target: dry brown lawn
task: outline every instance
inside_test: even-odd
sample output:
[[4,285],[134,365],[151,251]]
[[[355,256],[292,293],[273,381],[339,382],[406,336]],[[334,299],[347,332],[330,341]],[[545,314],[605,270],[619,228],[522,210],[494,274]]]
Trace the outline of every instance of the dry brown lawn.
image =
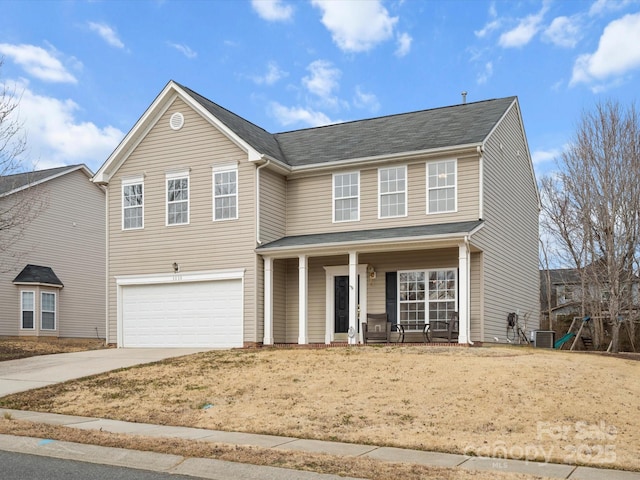
[[103,339],[86,339],[43,337],[0,337],[0,361],[10,360],[34,356],[61,353],[65,353],[98,349],[107,347]]
[[598,355],[517,348],[459,348],[386,346],[380,347],[318,349],[277,349],[214,351],[109,373],[0,399],[0,406],[123,420],[393,446],[447,452],[561,462],[640,471],[640,362]]

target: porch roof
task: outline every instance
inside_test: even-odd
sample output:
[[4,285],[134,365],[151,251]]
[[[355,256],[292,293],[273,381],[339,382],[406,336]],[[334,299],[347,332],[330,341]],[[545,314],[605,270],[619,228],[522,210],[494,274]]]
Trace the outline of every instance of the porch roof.
[[256,251],[262,254],[292,253],[302,250],[310,250],[314,251],[339,247],[354,247],[381,246],[388,242],[398,247],[402,244],[414,244],[419,241],[449,241],[471,235],[483,226],[484,220],[473,221],[423,225],[377,229],[337,232],[291,236],[284,237],[258,247]]

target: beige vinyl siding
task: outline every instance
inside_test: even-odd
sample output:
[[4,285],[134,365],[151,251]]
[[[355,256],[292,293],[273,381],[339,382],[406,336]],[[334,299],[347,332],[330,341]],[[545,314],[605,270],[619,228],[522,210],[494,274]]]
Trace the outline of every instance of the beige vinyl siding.
[[528,313],[527,331],[538,328],[539,318],[538,218],[538,198],[525,139],[522,134],[519,111],[515,103],[486,143],[484,157],[484,202],[485,224],[472,241],[483,249],[484,275],[482,285],[484,289],[484,324],[483,341],[494,342],[494,336],[505,342],[506,320],[509,312],[519,311],[522,319]]
[[[479,173],[478,156],[474,156],[458,158],[457,165],[458,175],[457,182],[458,208],[457,212],[444,214],[426,214],[426,160],[407,165],[408,188],[407,217],[378,218],[378,167],[360,169],[360,221],[340,222],[332,223],[332,198],[333,178],[331,173],[290,179],[287,183],[287,216],[286,231],[287,235],[298,235],[339,231],[347,231],[429,224],[476,220],[479,216],[478,202],[479,194]],[[334,173],[356,171],[353,169],[345,168]],[[401,165],[401,163],[384,165],[383,167]]]
[[[244,341],[258,342],[256,299],[256,262],[254,250],[256,246],[255,215],[255,166],[247,162],[246,154],[218,130],[180,100],[175,100],[113,176],[109,186],[109,255],[109,341],[115,343],[117,317],[115,276],[173,272],[172,265],[175,261],[183,272],[205,271],[244,268]],[[213,186],[212,167],[238,164],[238,219],[213,221]],[[188,225],[166,225],[166,173],[179,169],[189,169],[190,221]],[[144,175],[144,229],[122,231],[122,180],[137,175]],[[184,127],[176,132],[169,127],[169,117],[176,112],[184,114]]]
[[285,236],[286,218],[286,180],[283,176],[268,169],[268,167],[260,170],[260,239],[264,245],[265,244]]
[[470,254],[470,317],[471,339],[473,342],[482,341],[484,328],[483,323],[483,302],[482,271],[483,265],[482,256],[482,252],[475,252]]
[[[88,177],[81,171],[75,171],[44,183],[39,188],[39,193],[46,202],[46,207],[39,216],[27,225],[22,241],[15,248],[23,253],[17,259],[0,258],[0,273],[0,335],[32,334],[27,331],[19,331],[20,319],[20,289],[38,291],[36,287],[15,285],[11,282],[27,264],[51,267],[65,286],[61,289],[40,286],[40,291],[56,292],[57,311],[55,331],[43,331],[41,335],[68,337],[105,338],[105,229],[104,214],[105,196],[103,190],[91,183]],[[35,322],[40,323],[40,314],[38,309],[35,313]],[[10,197],[0,201],[5,202],[10,201]]]
[[287,342],[287,313],[286,309],[287,301],[287,270],[288,260],[284,259],[278,259],[273,261],[273,338],[275,343],[283,343]]

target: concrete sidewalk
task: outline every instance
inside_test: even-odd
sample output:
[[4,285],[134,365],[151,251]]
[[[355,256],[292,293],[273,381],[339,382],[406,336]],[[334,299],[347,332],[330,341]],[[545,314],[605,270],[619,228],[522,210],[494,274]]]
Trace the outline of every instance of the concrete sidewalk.
[[[575,480],[640,480],[640,472],[632,472],[559,464],[478,457],[395,448],[301,439],[286,437],[145,424],[103,419],[4,409],[0,409],[0,415],[9,414],[11,418],[88,430],[99,430],[113,433],[132,434],[150,437],[178,438],[229,444],[308,452],[338,456],[363,457],[390,462],[397,462],[439,467],[455,467],[464,469],[520,473],[552,478]],[[184,474],[210,479],[275,479],[279,480],[336,479],[344,477],[311,473],[272,467],[264,467],[205,459],[188,459],[178,456],[52,441],[0,435],[0,449],[10,451],[68,458],[85,461]]]
[[110,348],[105,349],[37,356],[0,362],[0,397],[15,393],[46,386],[74,379],[132,366],[205,351],[211,349],[152,348]]

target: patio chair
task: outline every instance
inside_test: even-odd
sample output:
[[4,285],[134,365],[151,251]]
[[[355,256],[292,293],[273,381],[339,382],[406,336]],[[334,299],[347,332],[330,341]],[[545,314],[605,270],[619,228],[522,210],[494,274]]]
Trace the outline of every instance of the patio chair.
[[452,312],[449,320],[431,320],[425,327],[424,333],[426,342],[430,342],[435,338],[447,339],[448,343],[457,342],[459,333],[459,319],[458,312]]
[[388,321],[388,317],[386,313],[382,313],[380,314],[367,314],[367,323],[362,322],[363,342],[366,344],[372,341],[389,343],[391,335],[391,322]]

